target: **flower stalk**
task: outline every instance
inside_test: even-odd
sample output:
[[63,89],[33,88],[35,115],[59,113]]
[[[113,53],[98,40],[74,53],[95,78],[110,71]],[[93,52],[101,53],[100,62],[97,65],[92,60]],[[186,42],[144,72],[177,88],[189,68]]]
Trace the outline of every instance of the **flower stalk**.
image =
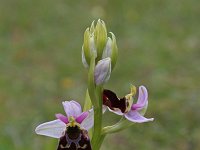
[[93,55],[91,59],[90,66],[88,76],[88,92],[93,105],[94,113],[94,126],[92,138],[92,146],[94,150],[96,149],[95,147],[95,143],[97,143],[99,139],[98,139],[100,134],[101,136],[102,124],[102,86],[97,86],[94,81],[95,80],[94,77],[95,59],[95,58]]
[[99,103],[99,105],[95,108],[94,106],[94,117],[95,115],[94,122],[94,133],[92,139],[92,143],[94,150],[98,148],[96,148],[96,143],[99,143],[101,133],[102,129],[102,88],[101,86],[97,86],[96,89],[95,93],[96,92],[97,99]]
[[98,103],[96,99],[95,90],[94,76],[95,62],[95,57],[93,54],[92,57],[90,61],[90,66],[88,74],[88,92],[92,103],[94,107],[98,106]]

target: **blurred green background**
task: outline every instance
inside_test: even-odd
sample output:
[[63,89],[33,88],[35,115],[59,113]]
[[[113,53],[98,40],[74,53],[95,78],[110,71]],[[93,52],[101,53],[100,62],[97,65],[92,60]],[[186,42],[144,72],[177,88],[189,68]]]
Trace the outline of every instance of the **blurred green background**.
[[[91,22],[100,18],[106,22],[108,30],[113,32],[116,36],[119,50],[119,57],[118,62],[109,82],[105,87],[115,91],[121,96],[129,92],[129,84],[132,83],[136,85],[146,85],[149,91],[149,106],[146,116],[155,118],[155,122],[140,124],[136,124],[130,128],[118,133],[107,136],[101,149],[104,150],[155,150],[159,149],[166,150],[196,150],[200,149],[200,91],[200,6],[198,0],[101,0],[94,1],[88,0],[0,0],[0,150],[54,150],[58,140],[50,138],[36,135],[33,131],[38,124],[55,119],[54,114],[60,112],[64,112],[60,101],[73,99],[78,100],[82,105],[85,97],[85,91],[87,87],[87,71],[83,66],[81,60],[81,48],[83,40],[83,34],[86,27],[90,26]],[[116,122],[119,118],[108,112],[104,120],[106,125]]]

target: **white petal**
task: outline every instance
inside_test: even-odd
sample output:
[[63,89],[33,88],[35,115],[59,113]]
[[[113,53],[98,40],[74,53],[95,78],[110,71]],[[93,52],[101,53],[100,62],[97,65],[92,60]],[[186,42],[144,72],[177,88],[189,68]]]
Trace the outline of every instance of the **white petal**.
[[107,108],[107,107],[108,106],[104,105],[103,104],[102,109],[103,114],[106,112]]
[[114,113],[118,115],[122,115],[121,116],[125,114],[123,113],[122,113],[120,109],[115,108],[115,110],[113,110],[108,107],[107,107],[109,111]]
[[83,128],[87,130],[88,130],[93,127],[94,123],[94,111],[95,110],[91,109],[87,112],[89,112],[89,115],[82,121],[81,126]]
[[40,125],[36,127],[35,132],[40,135],[43,135],[55,138],[59,138],[63,136],[61,135],[63,135],[66,128],[66,124],[61,121],[58,119],[56,120],[55,120],[41,124]]

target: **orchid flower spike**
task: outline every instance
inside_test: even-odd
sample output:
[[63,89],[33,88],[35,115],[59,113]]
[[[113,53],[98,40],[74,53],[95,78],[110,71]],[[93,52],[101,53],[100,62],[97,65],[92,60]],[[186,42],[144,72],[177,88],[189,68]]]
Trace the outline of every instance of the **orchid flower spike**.
[[82,62],[84,66],[84,67],[89,68],[92,56],[95,57],[96,62],[97,62],[105,58],[111,57],[110,58],[112,68],[111,69],[112,71],[117,61],[118,54],[118,50],[115,36],[111,31],[110,34],[111,34],[110,38],[107,34],[107,30],[104,21],[99,19],[95,26],[95,21],[92,22],[91,26],[86,29],[84,33],[84,37],[82,49]]
[[140,86],[139,89],[139,93],[138,98],[136,103],[133,103],[133,97],[134,97],[136,93],[136,89],[135,86],[131,86],[131,93],[122,98],[118,98],[115,93],[109,90],[104,90],[103,95],[103,105],[106,105],[109,110],[110,111],[116,114],[123,116],[130,121],[136,123],[140,123],[152,121],[155,119],[153,118],[146,118],[143,116],[145,113],[148,106],[148,93],[146,88],[144,87],[146,86]]
[[71,149],[76,149],[80,148],[85,147],[91,148],[90,143],[89,136],[88,138],[87,131],[93,126],[94,118],[94,113],[92,108],[91,110],[84,112],[83,113],[80,105],[78,102],[71,100],[73,101],[68,101],[62,102],[64,109],[66,113],[66,116],[61,114],[56,114],[57,119],[52,121],[41,124],[40,125],[36,127],[35,132],[40,135],[43,135],[55,138],[59,138],[60,140],[57,150],[64,149],[62,148]]

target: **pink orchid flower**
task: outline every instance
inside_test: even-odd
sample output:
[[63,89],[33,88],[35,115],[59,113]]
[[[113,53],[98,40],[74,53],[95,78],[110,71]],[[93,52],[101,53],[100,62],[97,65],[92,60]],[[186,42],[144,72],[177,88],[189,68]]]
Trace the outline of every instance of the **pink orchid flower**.
[[109,90],[104,90],[103,97],[103,103],[109,110],[110,111],[118,115],[124,116],[127,119],[132,122],[136,123],[140,123],[152,121],[155,119],[153,118],[145,118],[144,115],[148,106],[148,94],[147,90],[144,86],[140,86],[139,89],[139,93],[138,98],[136,103],[133,103],[133,94],[129,94],[122,98],[118,98],[115,93]]
[[52,121],[41,124],[40,125],[36,127],[35,132],[40,135],[43,135],[55,138],[60,138],[64,135],[68,125],[70,124],[70,119],[73,119],[74,122],[80,126],[80,128],[85,129],[83,130],[88,130],[93,126],[94,118],[94,114],[92,109],[88,111],[84,112],[83,113],[79,103],[73,100],[72,101],[68,101],[62,102],[66,115],[66,116],[62,114],[56,114],[56,118],[58,119]]

